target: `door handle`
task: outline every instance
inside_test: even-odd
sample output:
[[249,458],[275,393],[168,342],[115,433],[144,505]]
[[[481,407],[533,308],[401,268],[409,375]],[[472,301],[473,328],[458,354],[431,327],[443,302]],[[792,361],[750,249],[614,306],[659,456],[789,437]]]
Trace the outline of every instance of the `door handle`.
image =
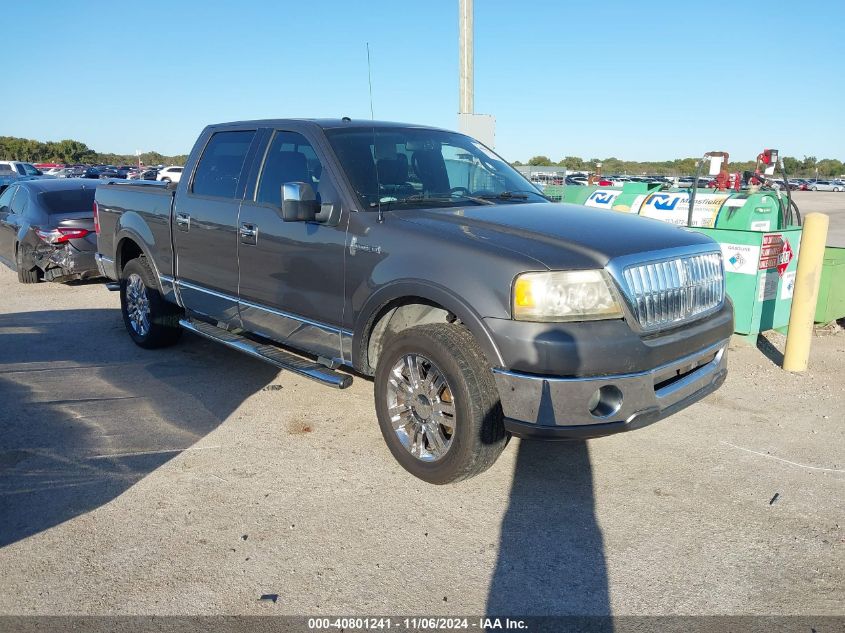
[[253,245],[257,244],[258,229],[257,225],[249,223],[242,223],[239,231],[242,243]]
[[190,221],[191,219],[189,214],[181,213],[176,213],[176,223],[178,228],[183,231],[188,231],[190,228]]

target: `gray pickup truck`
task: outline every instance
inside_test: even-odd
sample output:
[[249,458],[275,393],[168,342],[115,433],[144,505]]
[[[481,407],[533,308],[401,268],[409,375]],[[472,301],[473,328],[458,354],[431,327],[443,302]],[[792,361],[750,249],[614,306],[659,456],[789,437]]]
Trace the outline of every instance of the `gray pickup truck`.
[[347,367],[373,379],[377,418],[388,447],[403,467],[427,482],[445,483],[477,475],[493,463],[512,436],[549,439],[590,438],[641,427],[681,410],[718,388],[726,377],[726,347],[733,328],[732,305],[725,295],[720,247],[701,234],[635,216],[551,202],[493,151],[466,135],[423,126],[344,120],[262,120],[208,126],[195,144],[179,184],[111,182],[96,189],[98,264],[103,275],[119,282],[123,317],[131,339],[146,349],[172,345],[185,329],[340,390],[353,381]]

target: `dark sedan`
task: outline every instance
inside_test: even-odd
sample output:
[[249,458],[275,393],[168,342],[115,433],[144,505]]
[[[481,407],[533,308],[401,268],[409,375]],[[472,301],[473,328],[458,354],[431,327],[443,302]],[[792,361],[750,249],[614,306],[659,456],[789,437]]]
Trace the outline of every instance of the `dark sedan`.
[[0,260],[16,269],[20,283],[37,283],[40,279],[63,282],[99,276],[94,257],[97,246],[94,222],[93,204],[97,182],[83,179],[49,179],[13,182],[0,196]]

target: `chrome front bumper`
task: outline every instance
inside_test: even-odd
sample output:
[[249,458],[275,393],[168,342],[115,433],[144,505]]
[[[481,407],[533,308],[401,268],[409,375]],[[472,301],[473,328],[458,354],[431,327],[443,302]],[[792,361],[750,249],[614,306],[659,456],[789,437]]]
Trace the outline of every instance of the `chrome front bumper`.
[[493,369],[501,400],[507,429],[516,436],[552,439],[566,439],[595,437],[638,428],[664,418],[692,404],[715,390],[724,382],[727,372],[727,339],[703,350],[648,371],[629,374],[566,378],[519,373],[500,369]]

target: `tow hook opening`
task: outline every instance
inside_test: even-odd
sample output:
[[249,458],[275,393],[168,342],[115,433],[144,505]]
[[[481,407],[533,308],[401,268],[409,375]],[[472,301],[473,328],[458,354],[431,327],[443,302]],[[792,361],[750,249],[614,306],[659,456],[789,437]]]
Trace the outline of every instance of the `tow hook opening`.
[[621,408],[623,400],[623,395],[620,389],[613,385],[605,385],[596,390],[592,395],[587,405],[590,413],[593,417],[600,418],[607,418],[617,413]]

